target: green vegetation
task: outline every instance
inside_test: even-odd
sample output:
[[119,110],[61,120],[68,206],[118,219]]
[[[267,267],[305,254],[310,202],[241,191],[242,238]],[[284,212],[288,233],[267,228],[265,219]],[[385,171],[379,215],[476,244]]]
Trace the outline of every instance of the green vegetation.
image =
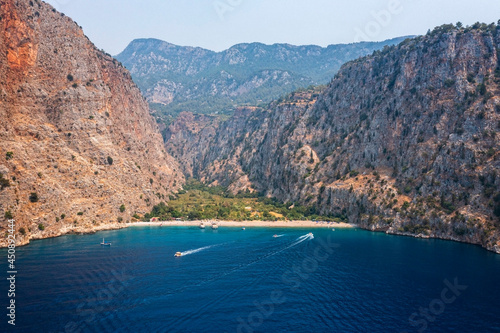
[[123,213],[126,209],[125,205],[123,203],[119,208],[120,212],[122,212]]
[[0,190],[4,190],[3,189],[10,186],[10,183],[8,179],[4,178],[2,173],[0,173]]
[[111,165],[113,164],[113,158],[109,156],[108,155],[107,160],[108,164]]
[[77,215],[79,216],[81,216],[85,213],[81,212],[78,212]]
[[21,235],[25,235],[26,233],[26,231],[24,227],[21,227],[19,230],[19,232]]
[[[299,48],[286,45],[277,46],[273,45],[248,44],[243,50],[236,45],[232,51],[236,50],[245,57],[254,59],[231,65],[226,59],[221,61],[219,57],[227,52],[215,53],[211,52],[200,55],[182,47],[174,51],[165,52],[166,48],[161,47],[162,43],[154,42],[148,47],[137,50],[133,47],[128,47],[117,57],[127,68],[136,68],[132,73],[134,81],[143,92],[150,91],[157,86],[164,86],[162,82],[167,80],[178,86],[172,102],[167,105],[152,102],[150,106],[158,122],[167,125],[183,110],[201,114],[214,114],[218,116],[231,115],[237,106],[257,105],[266,104],[296,89],[305,87],[311,84],[326,84],[335,74],[343,63],[368,54],[387,45],[399,44],[404,38],[399,38],[394,40],[374,43],[341,45],[333,45],[320,51],[317,56],[307,56],[311,49],[307,46]],[[172,63],[189,64],[190,75],[185,75],[181,69],[163,65],[163,63]],[[231,91],[245,86],[244,92],[236,94],[224,94],[220,91]],[[284,47],[288,56],[283,59],[280,55]],[[220,88],[218,93],[213,93],[214,84]],[[254,84],[256,80],[263,82],[259,86]],[[325,63],[332,64],[327,68],[321,65]],[[253,57],[254,54],[261,54],[261,57]],[[293,60],[301,58],[300,62]],[[156,54],[153,58],[150,53]]]
[[68,81],[73,81],[74,79],[74,77],[70,74],[68,74],[67,77]]
[[36,192],[32,192],[29,197],[29,201],[33,203],[38,202],[39,200],[38,194]]
[[45,227],[41,222],[38,226],[38,229],[42,231],[46,228]]
[[484,82],[480,84],[479,84],[477,88],[477,89],[481,96],[483,96],[487,93],[487,89],[485,84]]
[[13,219],[13,216],[10,210],[6,210],[4,215],[5,219]]
[[451,79],[446,79],[444,83],[445,87],[453,87],[451,86],[455,85],[455,80]]
[[168,205],[163,202],[153,207],[152,211],[144,216],[144,220],[148,221],[151,217],[158,217],[162,220],[167,220],[175,218],[181,218],[189,220],[211,219],[230,220],[306,220],[345,221],[345,216],[321,216],[314,206],[305,206],[289,203],[281,203],[274,198],[269,198],[265,197],[260,194],[247,191],[234,195],[228,192],[226,188],[219,186],[209,187],[194,179],[190,179],[186,183],[183,190],[179,191],[174,200],[171,200]]
[[494,210],[493,212],[496,217],[500,217],[500,192],[498,192],[494,197],[493,199],[495,203],[494,206]]
[[6,151],[6,160],[9,160],[13,158],[13,153],[12,151],[8,151],[7,153]]

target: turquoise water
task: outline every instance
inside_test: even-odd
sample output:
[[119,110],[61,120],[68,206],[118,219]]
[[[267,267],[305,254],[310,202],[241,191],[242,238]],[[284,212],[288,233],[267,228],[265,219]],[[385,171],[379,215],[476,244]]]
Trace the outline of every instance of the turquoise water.
[[[500,257],[476,246],[438,240],[426,240],[394,236],[360,230],[314,230],[247,228],[221,228],[217,231],[183,227],[134,227],[122,230],[101,232],[94,235],[72,235],[32,242],[29,246],[17,248],[16,332],[319,332],[500,332]],[[6,250],[2,249],[1,254],[0,273],[6,275],[7,265]],[[3,278],[1,283],[2,303],[6,305],[7,282]],[[3,313],[0,331],[13,331]],[[112,247],[100,247],[102,236],[112,243]],[[186,254],[177,258],[173,256],[178,250]],[[313,231],[314,237],[306,236]]]

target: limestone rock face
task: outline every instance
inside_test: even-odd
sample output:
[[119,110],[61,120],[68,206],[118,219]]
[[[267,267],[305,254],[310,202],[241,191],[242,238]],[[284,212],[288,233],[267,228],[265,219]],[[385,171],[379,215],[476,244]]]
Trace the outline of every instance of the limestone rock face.
[[176,161],[164,151],[161,135],[139,90],[132,81],[129,72],[110,56],[96,49],[77,24],[42,1],[34,0],[0,0],[0,170],[3,180],[0,196],[0,211],[2,219],[0,245],[6,245],[4,235],[8,217],[12,215],[16,222],[18,244],[28,243],[29,239],[55,236],[68,232],[89,232],[95,228],[118,227],[136,213],[141,214],[150,210],[150,206],[166,198],[171,191],[182,184],[183,176]]
[[[226,185],[235,192],[249,188],[257,190],[286,202],[298,202],[316,207],[320,212],[344,217],[369,229],[427,237],[438,237],[480,244],[491,250],[500,249],[500,179],[498,173],[500,165],[499,141],[500,117],[500,25],[478,25],[468,28],[442,26],[425,36],[407,40],[398,45],[345,64],[324,91],[299,91],[264,108],[242,108],[228,120],[217,125],[213,130],[216,134],[205,145],[195,140],[191,142],[191,147],[198,147],[202,156],[193,168],[199,177],[209,182]],[[167,141],[167,149],[172,152],[179,144],[178,135]],[[182,117],[173,126],[181,128]],[[185,152],[193,150],[183,142]]]

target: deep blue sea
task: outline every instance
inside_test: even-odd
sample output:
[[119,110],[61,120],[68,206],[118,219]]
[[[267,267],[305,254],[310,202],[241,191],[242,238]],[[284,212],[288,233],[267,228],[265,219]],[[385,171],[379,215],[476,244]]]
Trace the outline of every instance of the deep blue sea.
[[[72,235],[36,241],[27,246],[17,248],[16,311],[16,329],[7,324],[7,281],[2,277],[0,287],[3,311],[0,332],[302,332],[500,332],[500,256],[476,246],[440,240],[424,240],[353,229],[304,229],[226,228],[201,230],[195,227],[132,227],[124,230],[102,232],[92,235]],[[7,277],[6,249],[1,249],[0,275]],[[103,237],[113,244],[107,248],[99,245]],[[184,252],[182,257],[173,257],[176,251]]]

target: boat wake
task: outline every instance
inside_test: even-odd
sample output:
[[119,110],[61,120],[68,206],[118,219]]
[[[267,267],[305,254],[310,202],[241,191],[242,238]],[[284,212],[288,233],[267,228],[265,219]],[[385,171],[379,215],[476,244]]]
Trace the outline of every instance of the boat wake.
[[207,249],[211,248],[215,246],[219,245],[221,244],[215,244],[217,245],[212,245],[199,248],[195,249],[188,250],[180,253],[182,254],[180,255],[184,256],[200,252]]
[[277,238],[285,236],[283,235],[285,234],[281,234],[279,235],[275,235],[272,237]]
[[232,273],[243,269],[262,261],[263,260],[280,253],[297,245],[308,240],[314,239],[313,233],[310,233],[299,237],[291,244],[278,250],[270,252],[245,264],[241,264],[234,268],[222,273],[217,276],[207,280],[203,281],[200,285],[212,282]]
[[281,252],[286,250],[299,244],[305,241],[314,239],[314,235],[311,233],[298,237],[296,241],[282,249],[276,252],[271,254],[272,255],[274,255]]
[[[172,295],[183,291],[187,289],[191,290],[194,287],[199,287],[221,279],[230,274],[244,269],[272,256],[273,256],[302,243],[306,241],[314,239],[312,232],[299,237],[292,243],[276,251],[270,252],[254,260],[244,264],[242,264],[218,275],[203,281],[194,285],[186,286],[170,292],[166,295]],[[175,327],[180,323],[189,320],[193,320],[193,318],[199,318],[210,308],[217,304],[222,300],[234,295],[245,286],[240,286],[231,290],[217,298],[201,306],[197,309],[192,311],[188,314],[168,324],[169,327]]]

